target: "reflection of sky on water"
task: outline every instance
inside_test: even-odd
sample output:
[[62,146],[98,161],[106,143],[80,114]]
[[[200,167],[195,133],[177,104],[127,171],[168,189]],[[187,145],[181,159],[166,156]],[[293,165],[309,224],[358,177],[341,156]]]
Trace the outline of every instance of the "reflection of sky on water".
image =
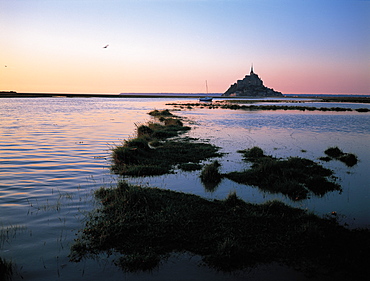
[[[230,110],[201,110],[204,114],[198,112],[198,110],[196,110],[185,113],[189,116],[194,116],[200,123],[206,120],[209,125],[214,124],[218,126],[227,127],[252,128],[279,128],[309,131],[314,131],[320,133],[329,131],[330,132],[349,132],[369,134],[370,130],[369,116],[365,113],[338,113],[334,112],[328,113],[312,112],[290,111],[248,111],[238,110],[239,111]],[[206,118],[210,113],[213,118]]]
[[[189,101],[189,99],[142,99],[138,98],[116,99],[86,99],[44,98],[40,99],[2,99],[0,105],[0,226],[18,225],[25,227],[0,248],[0,257],[11,260],[21,267],[24,280],[58,280],[57,270],[66,281],[83,278],[87,280],[99,280],[105,278],[108,271],[112,280],[122,280],[122,273],[107,261],[88,261],[75,265],[68,262],[69,248],[86,212],[95,206],[91,200],[92,191],[102,186],[116,186],[117,177],[109,172],[109,155],[111,146],[133,136],[136,126],[152,119],[147,113],[154,109],[164,109],[167,102]],[[236,151],[258,145],[267,153],[278,157],[299,156],[315,160],[323,155],[326,148],[336,145],[344,151],[357,154],[360,160],[359,164],[351,168],[338,161],[322,162],[324,166],[333,169],[343,189],[343,193],[331,192],[320,198],[313,197],[301,202],[292,202],[280,194],[261,193],[258,188],[241,185],[224,179],[214,192],[206,191],[198,178],[201,171],[189,172],[176,171],[177,173],[158,177],[136,178],[135,182],[149,186],[155,186],[195,194],[209,198],[223,199],[232,191],[236,191],[239,196],[249,202],[258,203],[273,199],[279,199],[297,207],[306,208],[320,214],[326,214],[335,211],[348,217],[343,221],[352,226],[369,225],[369,181],[370,139],[369,113],[353,113],[282,111],[248,111],[195,109],[188,111],[179,111],[174,113],[194,122],[188,135],[206,140],[221,147],[221,151],[227,154],[220,160],[223,172],[242,170],[248,166]],[[236,280],[207,269],[196,267],[195,262],[190,261],[191,265],[182,259],[173,264],[165,265],[165,269],[156,273],[126,276],[131,280],[161,280],[170,273],[185,271],[188,277],[190,271],[197,277],[207,276],[209,280]]]
[[[211,143],[222,147],[222,152],[229,153],[220,160],[222,164],[222,172],[227,172],[246,169],[249,165],[242,161],[240,155],[237,150],[258,146],[264,149],[265,153],[277,157],[299,156],[320,162],[323,166],[332,169],[343,189],[343,193],[331,192],[320,198],[312,195],[310,199],[299,202],[293,202],[279,194],[270,194],[261,192],[256,188],[237,184],[229,180],[224,180],[213,193],[205,191],[197,177],[200,172],[194,172],[191,176],[187,173],[181,173],[156,179],[152,178],[148,180],[151,184],[185,192],[193,193],[210,198],[217,198],[222,199],[235,189],[238,195],[247,201],[257,203],[273,199],[278,199],[301,208],[307,208],[321,215],[328,214],[334,211],[345,216],[342,221],[354,227],[369,225],[370,209],[369,203],[370,196],[368,187],[370,179],[367,171],[370,157],[370,126],[368,114],[347,113],[295,112],[276,111],[272,112],[260,111],[256,112],[225,110],[196,109],[188,111],[181,111],[177,113],[195,122],[195,127],[189,134],[194,137],[209,139]],[[342,162],[336,161],[327,162],[319,161],[319,157],[325,156],[324,151],[330,146],[337,146],[345,152],[358,155],[360,162],[352,168],[346,167]]]

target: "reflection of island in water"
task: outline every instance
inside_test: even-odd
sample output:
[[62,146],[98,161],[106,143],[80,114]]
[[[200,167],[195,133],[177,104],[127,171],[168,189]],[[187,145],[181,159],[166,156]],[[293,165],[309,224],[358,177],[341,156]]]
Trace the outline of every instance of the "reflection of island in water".
[[252,64],[250,75],[246,75],[243,80],[237,80],[237,82],[231,85],[229,88],[222,96],[284,96],[281,92],[276,91],[263,85],[263,81],[259,77],[258,75],[253,72],[253,66]]

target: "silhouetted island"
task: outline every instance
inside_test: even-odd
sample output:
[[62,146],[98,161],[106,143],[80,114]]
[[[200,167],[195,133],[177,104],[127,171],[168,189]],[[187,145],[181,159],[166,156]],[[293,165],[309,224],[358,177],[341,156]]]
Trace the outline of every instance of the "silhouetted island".
[[281,92],[276,91],[263,85],[263,81],[259,77],[258,75],[253,72],[253,66],[252,64],[250,75],[246,75],[243,80],[237,80],[237,82],[231,85],[229,88],[222,96],[226,97],[227,96],[257,96],[259,97],[264,96],[268,97],[275,96],[284,96]]

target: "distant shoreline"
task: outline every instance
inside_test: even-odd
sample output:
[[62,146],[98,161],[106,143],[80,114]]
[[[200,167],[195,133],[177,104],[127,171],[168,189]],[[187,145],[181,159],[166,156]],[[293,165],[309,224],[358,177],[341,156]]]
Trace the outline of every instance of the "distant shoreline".
[[[260,96],[252,97],[243,96],[231,97],[222,97],[220,93],[211,93],[207,95],[204,93],[132,93],[110,94],[104,94],[72,93],[20,93],[12,91],[8,92],[2,91],[4,92],[0,92],[0,98],[30,98],[53,97],[80,98],[91,98],[95,97],[104,98],[197,98],[201,97],[208,96],[215,98],[240,99],[247,98],[251,98],[260,99],[267,97],[258,97]],[[305,94],[287,94],[279,99],[300,98],[306,98],[319,99],[325,102],[347,102],[370,103],[370,95],[345,95]]]

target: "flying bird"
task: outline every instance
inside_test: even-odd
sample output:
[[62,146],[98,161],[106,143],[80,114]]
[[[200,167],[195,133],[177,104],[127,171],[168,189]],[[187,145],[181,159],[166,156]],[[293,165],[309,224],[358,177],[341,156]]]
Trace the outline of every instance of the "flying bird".
[[105,46],[102,48],[107,48],[109,45],[109,44]]

